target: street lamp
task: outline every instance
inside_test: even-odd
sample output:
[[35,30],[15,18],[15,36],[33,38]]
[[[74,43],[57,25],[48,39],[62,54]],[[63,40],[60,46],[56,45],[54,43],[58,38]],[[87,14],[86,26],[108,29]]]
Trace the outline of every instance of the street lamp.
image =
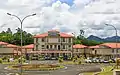
[[[75,32],[73,33],[72,33],[74,37],[73,42],[73,44],[76,40]],[[74,55],[73,53],[74,51],[72,48],[72,59]],[[73,46],[72,45],[72,47],[73,47]]]
[[7,13],[7,15],[15,17],[20,21],[21,29],[21,75],[22,73],[22,27],[23,21],[27,18],[31,16],[35,16],[36,14],[35,13],[30,15],[25,16],[23,19],[21,19],[17,16],[9,13]]
[[116,33],[116,54],[115,52],[117,58],[117,51],[118,53],[117,49],[118,51],[117,46],[117,30],[115,26],[114,25],[106,24],[104,25],[110,26],[114,28]]

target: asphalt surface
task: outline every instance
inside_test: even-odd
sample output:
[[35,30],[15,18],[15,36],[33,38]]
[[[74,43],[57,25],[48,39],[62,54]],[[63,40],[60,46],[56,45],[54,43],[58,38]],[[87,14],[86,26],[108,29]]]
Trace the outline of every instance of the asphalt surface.
[[[101,70],[100,67],[102,67],[98,64],[86,64],[84,65],[63,65],[66,67],[63,69],[61,69],[53,71],[24,71],[24,74],[27,75],[79,75],[80,73],[92,71],[100,71]],[[15,71],[6,69],[4,68],[8,66],[9,65],[4,65],[0,64],[0,75],[12,75],[13,72],[15,74],[17,72],[19,71]],[[31,63],[36,64],[34,63],[39,64],[40,63],[44,63],[49,64],[47,63],[51,64],[55,64],[56,62],[57,61],[53,61],[49,62],[51,61],[47,61],[37,62],[35,61]]]

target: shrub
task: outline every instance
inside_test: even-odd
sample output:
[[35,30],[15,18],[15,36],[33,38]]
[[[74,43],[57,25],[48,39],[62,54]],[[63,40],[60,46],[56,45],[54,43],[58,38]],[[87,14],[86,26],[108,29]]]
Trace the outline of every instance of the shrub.
[[81,60],[79,58],[78,63],[79,64],[81,64]]
[[64,59],[60,58],[58,59],[59,63],[62,63],[64,61],[62,60]]
[[2,63],[2,59],[0,57],[0,63]]

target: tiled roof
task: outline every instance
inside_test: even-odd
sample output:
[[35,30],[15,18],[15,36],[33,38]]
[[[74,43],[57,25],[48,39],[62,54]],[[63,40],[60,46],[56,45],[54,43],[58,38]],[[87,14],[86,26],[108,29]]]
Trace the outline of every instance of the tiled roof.
[[89,48],[100,48],[100,46],[98,45],[94,46],[89,46]]
[[100,44],[106,46],[107,46],[111,48],[116,48],[116,44],[117,44],[117,48],[120,48],[120,43],[103,43],[105,44]]
[[[48,33],[42,33],[44,34],[39,34],[34,36],[34,38],[42,38],[48,36]],[[67,38],[72,37],[74,36],[66,33],[59,33],[61,37],[67,37],[65,38],[69,37]]]
[[87,46],[79,44],[75,44],[77,45],[73,45],[73,48],[86,48]]
[[5,47],[12,48],[18,48],[19,46],[11,44],[9,44]]
[[23,46],[22,48],[31,49],[35,48],[34,47],[34,44],[30,44],[30,45]]
[[1,42],[0,40],[0,45],[6,45],[9,44],[5,42]]

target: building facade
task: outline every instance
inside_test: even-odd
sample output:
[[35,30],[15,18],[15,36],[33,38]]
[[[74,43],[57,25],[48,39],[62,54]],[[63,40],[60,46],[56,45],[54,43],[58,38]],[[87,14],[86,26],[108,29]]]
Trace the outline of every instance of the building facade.
[[65,33],[61,33],[61,32],[54,30],[50,30],[52,31],[49,31],[46,33],[41,34],[34,36],[34,49],[33,53],[35,53],[35,52],[42,55],[47,55],[48,56],[55,57],[58,56],[56,57],[61,56],[67,56],[65,55],[70,56],[72,55],[73,45],[73,36],[69,34]]

